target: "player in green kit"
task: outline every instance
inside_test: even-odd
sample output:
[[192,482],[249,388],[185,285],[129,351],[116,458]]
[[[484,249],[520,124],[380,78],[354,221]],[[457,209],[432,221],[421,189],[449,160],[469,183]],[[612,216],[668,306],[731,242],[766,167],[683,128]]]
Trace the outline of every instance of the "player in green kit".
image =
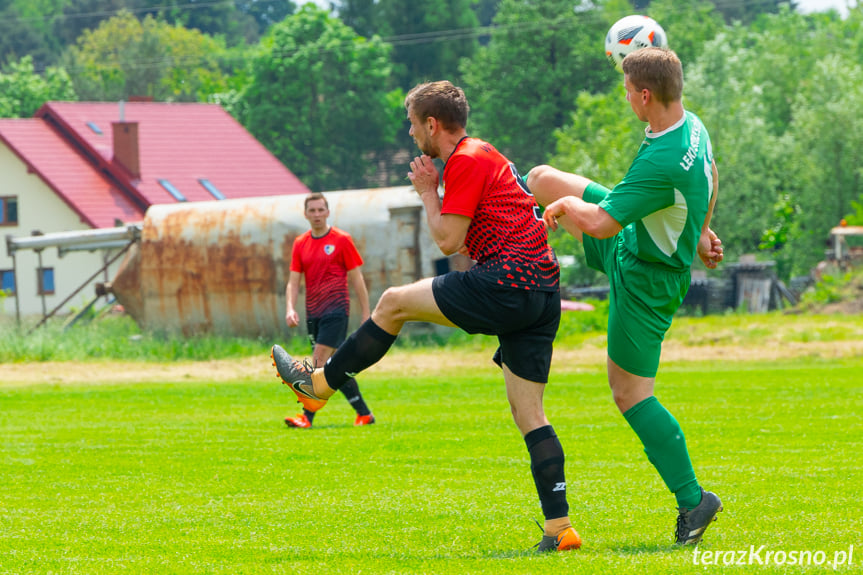
[[662,341],[689,287],[691,263],[697,253],[707,267],[714,269],[723,256],[721,242],[709,226],[718,191],[718,179],[708,132],[698,117],[684,109],[682,102],[683,73],[681,63],[673,51],[657,48],[646,48],[630,53],[623,61],[625,93],[637,118],[648,123],[643,143],[623,180],[610,190],[580,175],[562,172],[548,166],[538,166],[529,172],[527,184],[539,203],[546,206],[543,218],[552,230],[560,226],[582,240],[588,265],[607,274],[610,282],[608,334],[608,376],[615,403],[642,442],[648,457],[670,490],[675,494],[679,510],[675,538],[677,544],[696,544],[723,506],[718,496],[702,489],[696,478],[680,425],[653,394]]

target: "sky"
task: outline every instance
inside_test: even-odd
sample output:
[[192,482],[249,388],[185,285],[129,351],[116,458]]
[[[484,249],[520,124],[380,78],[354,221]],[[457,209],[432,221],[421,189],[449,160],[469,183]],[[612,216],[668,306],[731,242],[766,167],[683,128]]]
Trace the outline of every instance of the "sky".
[[847,4],[857,5],[858,0],[831,0],[797,0],[797,4],[801,12],[806,12],[825,11],[832,8],[836,9],[843,15],[847,14]]
[[[857,5],[860,0],[797,0],[798,6],[801,12],[805,12],[825,11],[831,8],[835,8],[843,15],[847,15],[847,4]],[[330,4],[329,0],[311,0],[317,5],[328,9]],[[300,0],[296,1],[296,5],[302,5],[307,0]]]

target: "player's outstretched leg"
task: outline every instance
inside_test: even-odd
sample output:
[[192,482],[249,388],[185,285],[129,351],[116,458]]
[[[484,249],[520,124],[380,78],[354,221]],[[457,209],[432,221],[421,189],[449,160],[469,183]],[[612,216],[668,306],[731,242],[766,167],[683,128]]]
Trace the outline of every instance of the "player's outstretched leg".
[[675,534],[675,542],[679,545],[692,545],[700,542],[704,532],[711,523],[716,520],[717,514],[723,510],[722,502],[717,495],[701,488],[701,502],[695,507],[690,509],[683,507],[678,508],[679,512]]
[[279,345],[274,345],[271,351],[271,357],[280,379],[294,391],[298,398],[299,403],[303,405],[305,409],[311,412],[315,412],[323,408],[327,401],[315,395],[311,375],[314,370],[310,364],[297,362]]

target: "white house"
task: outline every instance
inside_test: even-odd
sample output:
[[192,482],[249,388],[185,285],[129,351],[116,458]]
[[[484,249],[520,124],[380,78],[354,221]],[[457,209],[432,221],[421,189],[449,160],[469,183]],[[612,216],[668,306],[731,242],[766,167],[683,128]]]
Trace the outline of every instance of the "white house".
[[56,311],[66,313],[94,298],[94,283],[109,280],[120,266],[118,261],[99,272],[120,248],[79,251],[53,247],[39,250],[15,249],[9,238],[23,238],[34,234],[106,228],[142,221],[149,206],[159,204],[310,193],[308,189],[283,165],[218,105],[139,102],[124,103],[48,102],[29,119],[0,119],[0,232],[5,236],[6,249],[0,248],[0,286],[6,293],[2,311],[8,315],[41,315],[52,312],[77,289],[84,288]]

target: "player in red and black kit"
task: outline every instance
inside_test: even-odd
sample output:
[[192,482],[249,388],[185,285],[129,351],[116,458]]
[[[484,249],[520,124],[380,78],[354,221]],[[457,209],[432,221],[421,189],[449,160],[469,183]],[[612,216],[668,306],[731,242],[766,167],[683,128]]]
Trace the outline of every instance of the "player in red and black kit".
[[[500,345],[493,358],[502,369],[512,413],[528,449],[533,477],[545,518],[544,535],[537,547],[541,552],[579,548],[581,542],[568,517],[563,449],[543,410],[543,393],[548,379],[554,339],[560,318],[559,266],[547,242],[547,233],[537,204],[512,164],[490,144],[467,136],[466,126],[469,107],[463,91],[447,81],[417,85],[406,97],[405,105],[411,125],[410,132],[423,154],[412,161],[409,176],[424,204],[431,234],[444,254],[463,253],[478,262],[468,272],[452,272],[385,291],[369,319],[343,343],[322,369],[307,370],[276,345],[271,352],[281,379],[291,387],[308,410],[318,410],[349,378],[380,360],[392,345],[406,321],[422,321],[458,327],[470,333],[497,335]],[[443,200],[438,195],[439,173],[431,159],[439,158],[445,162]]]
[[[327,224],[329,213],[327,200],[322,194],[314,193],[306,197],[304,203],[304,214],[312,228],[295,239],[293,244],[289,278],[286,291],[286,323],[291,328],[299,326],[299,315],[296,309],[301,277],[305,276],[306,292],[306,317],[309,339],[313,347],[313,365],[322,366],[345,339],[347,332],[350,304],[348,284],[353,288],[359,302],[363,322],[369,318],[369,299],[361,269],[363,261],[349,234]],[[357,413],[354,425],[367,425],[376,422],[362,396],[355,380],[351,377],[340,389]],[[303,413],[284,419],[289,427],[310,428],[316,412],[305,409]]]

